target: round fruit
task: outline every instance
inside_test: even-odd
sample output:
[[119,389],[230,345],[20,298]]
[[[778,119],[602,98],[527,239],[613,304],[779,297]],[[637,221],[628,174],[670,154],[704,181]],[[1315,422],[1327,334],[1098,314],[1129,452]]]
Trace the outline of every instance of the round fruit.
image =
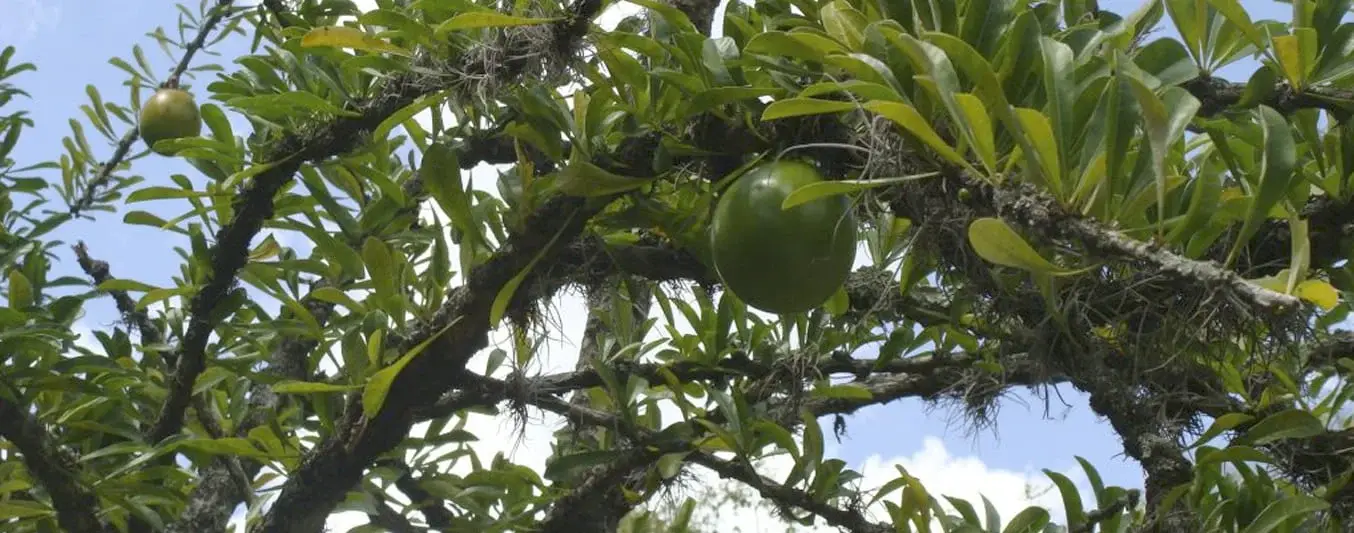
[[[142,139],[153,149],[156,142],[166,139],[199,136],[202,126],[198,107],[191,94],[183,90],[166,88],[158,91],[142,106],[139,117],[139,128]],[[158,153],[165,153],[156,149]]]
[[717,273],[726,287],[748,305],[766,312],[785,314],[807,311],[825,303],[843,284],[853,265],[856,251],[857,231],[848,198],[838,195],[819,198],[782,211],[782,202],[795,189],[824,179],[814,167],[804,162],[782,160],[761,165],[736,178],[719,200],[710,228],[711,251]]

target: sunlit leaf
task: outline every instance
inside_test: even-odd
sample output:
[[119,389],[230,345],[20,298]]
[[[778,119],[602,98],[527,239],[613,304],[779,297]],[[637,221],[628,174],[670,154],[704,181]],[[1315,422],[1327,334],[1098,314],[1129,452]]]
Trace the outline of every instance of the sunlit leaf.
[[1024,239],[1002,220],[997,218],[978,218],[971,223],[968,230],[969,241],[979,256],[988,261],[999,265],[1013,267],[1037,273],[1052,274],[1068,274],[1072,272],[1056,266],[1045,259],[1027,243]]
[[388,53],[404,56],[411,56],[409,51],[378,38],[372,36],[357,28],[341,26],[322,26],[311,29],[301,40],[301,47],[332,47],[349,48],[362,51]]

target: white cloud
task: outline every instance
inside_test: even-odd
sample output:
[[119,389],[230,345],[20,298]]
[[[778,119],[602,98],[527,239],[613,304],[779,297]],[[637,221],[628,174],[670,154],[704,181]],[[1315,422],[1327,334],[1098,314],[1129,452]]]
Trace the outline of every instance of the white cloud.
[[61,13],[61,6],[58,0],[0,0],[0,13],[5,13],[0,19],[0,41],[13,45],[23,44],[30,40],[46,27],[52,26],[58,23]]

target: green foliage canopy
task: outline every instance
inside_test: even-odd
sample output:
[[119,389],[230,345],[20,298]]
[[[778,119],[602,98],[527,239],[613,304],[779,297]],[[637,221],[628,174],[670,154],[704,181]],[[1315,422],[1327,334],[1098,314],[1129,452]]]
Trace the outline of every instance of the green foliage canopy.
[[[1352,391],[1354,335],[1340,330],[1354,285],[1346,237],[1354,215],[1354,135],[1347,123],[1354,96],[1354,25],[1343,22],[1351,2],[1294,0],[1291,21],[1253,20],[1236,0],[1156,0],[1127,15],[1101,11],[1093,1],[776,0],[718,7],[710,0],[624,0],[638,11],[608,31],[593,23],[614,1],[381,0],[368,12],[345,0],[266,1],[250,8],[219,0],[184,10],[182,39],[152,34],[182,59],[161,82],[137,45],[132,60],[111,60],[131,77],[126,105],[92,87],[59,157],[45,163],[13,150],[29,120],[13,47],[0,54],[0,263],[5,301],[0,323],[0,531],[221,531],[237,505],[248,504],[251,533],[317,532],[339,507],[365,510],[375,531],[590,531],[656,529],[632,511],[697,467],[745,483],[800,522],[824,522],[849,531],[1344,531],[1354,523],[1354,430],[1341,414]],[[1144,492],[1105,485],[1084,461],[1094,493],[1084,498],[1067,478],[1048,472],[1064,499],[1064,525],[1036,506],[1010,517],[929,492],[907,472],[876,489],[825,450],[820,419],[903,398],[957,401],[979,419],[1013,386],[1049,393],[1060,385],[1084,392],[1145,472]],[[864,263],[820,309],[786,316],[759,314],[724,290],[710,266],[706,229],[720,191],[753,165],[792,154],[814,161],[833,182],[795,192],[797,202],[845,194],[852,201]],[[183,267],[171,285],[155,286],[50,238],[53,229],[99,210],[180,236]],[[204,134],[155,145],[198,171],[150,186],[131,172],[142,153],[134,118],[145,95],[184,82],[201,105]],[[465,452],[467,413],[522,414],[536,409],[566,418],[545,472]],[[566,288],[582,288],[591,309],[576,371],[544,375],[529,371],[547,332],[543,309]],[[74,344],[73,327],[90,299],[113,297],[127,324],[96,332],[99,350]],[[251,52],[206,80],[198,52],[233,35],[254,40]],[[768,454],[788,454],[795,464],[786,479],[769,479],[753,465]],[[504,166],[492,195],[464,179],[481,162]],[[1260,62],[1250,79],[1231,83],[1214,73],[1248,57]],[[260,232],[297,231],[314,246],[307,256]],[[54,262],[75,260],[87,277],[52,277]],[[154,201],[183,210],[166,220],[135,204]],[[113,152],[90,145],[87,129],[108,138]],[[508,346],[489,347],[491,330],[510,332]],[[1160,23],[1176,28],[1179,38],[1148,35]],[[466,367],[472,356],[488,351],[488,369]],[[689,506],[662,530],[682,530]],[[447,473],[455,462],[471,462],[468,476]]]

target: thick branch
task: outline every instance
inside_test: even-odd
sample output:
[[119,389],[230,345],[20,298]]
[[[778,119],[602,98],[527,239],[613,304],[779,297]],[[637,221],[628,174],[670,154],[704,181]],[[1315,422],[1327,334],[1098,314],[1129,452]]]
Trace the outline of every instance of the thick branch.
[[1078,241],[1105,257],[1113,257],[1143,263],[1172,278],[1185,279],[1204,287],[1226,287],[1233,294],[1257,310],[1268,314],[1289,312],[1300,308],[1297,298],[1261,287],[1247,281],[1237,274],[1211,262],[1193,260],[1176,254],[1166,249],[1130,238],[1095,221],[1065,213],[1047,195],[1034,191],[1032,187],[1016,187],[995,189],[994,201],[998,210],[1006,220],[1047,235]]
[[[1125,453],[1140,463],[1146,474],[1145,486],[1148,514],[1155,513],[1171,489],[1189,482],[1193,476],[1192,465],[1179,441],[1183,433],[1184,418],[1191,415],[1176,413],[1159,413],[1152,407],[1156,402],[1135,396],[1130,388],[1114,384],[1114,376],[1094,383],[1076,383],[1077,387],[1089,393],[1091,406],[1094,411],[1107,419],[1122,440]],[[1185,530],[1192,521],[1188,513],[1177,511],[1160,517],[1151,530],[1163,533]]]
[[75,533],[102,533],[104,529],[97,516],[98,506],[94,494],[84,486],[78,478],[76,461],[57,446],[40,421],[25,409],[9,400],[0,397],[0,436],[14,443],[21,455],[25,467],[46,490],[56,510],[58,523],[64,531]]
[[[364,414],[356,396],[350,401],[340,429],[317,447],[285,484],[280,496],[254,532],[317,531],[323,526],[324,517],[361,476],[367,465],[404,439],[414,421],[412,410],[432,403],[454,384],[472,355],[487,344],[490,308],[502,287],[540,257],[532,272],[554,263],[557,250],[578,237],[588,219],[606,205],[604,201],[555,196],[528,220],[524,231],[510,238],[504,247],[488,261],[474,269],[465,285],[450,292],[444,305],[428,323],[403,336],[397,351],[403,353],[420,344],[436,340],[419,356],[411,359],[395,379],[379,413],[370,417]],[[529,302],[519,292],[509,305],[510,312]],[[529,275],[523,286],[530,286],[537,275]]]
[[[1301,91],[1296,91],[1286,82],[1281,82],[1273,89],[1271,96],[1262,103],[1273,108],[1283,114],[1287,115],[1301,109],[1321,109],[1329,112],[1338,117],[1346,117],[1350,112],[1339,103],[1354,100],[1354,91],[1325,87],[1309,87]],[[1202,75],[1180,85],[1201,101],[1202,106],[1199,111],[1200,116],[1213,116],[1240,102],[1247,84],[1230,82],[1226,80]]]
[[[238,503],[250,499],[250,491],[236,481],[242,475],[226,458],[218,458],[210,464],[189,496],[189,503],[183,515],[166,529],[171,533],[186,533],[223,530]],[[307,378],[308,356],[319,344],[319,340],[289,336],[279,342],[268,359],[267,372],[289,379],[303,380]],[[256,382],[249,388],[249,412],[237,425],[236,436],[243,437],[251,430],[276,417],[284,398],[272,391],[270,386],[262,382]],[[307,296],[300,301],[321,326],[327,323],[332,313],[334,304]],[[238,462],[244,478],[252,479],[263,465],[246,459]],[[327,284],[317,281],[311,292]]]

